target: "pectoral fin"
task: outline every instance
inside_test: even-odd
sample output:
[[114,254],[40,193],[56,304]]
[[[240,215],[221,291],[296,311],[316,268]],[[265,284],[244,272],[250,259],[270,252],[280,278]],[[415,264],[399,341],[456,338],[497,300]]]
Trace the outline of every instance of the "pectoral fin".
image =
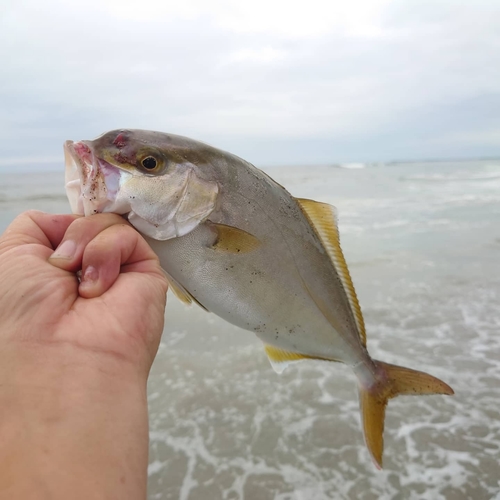
[[261,243],[259,239],[247,232],[238,228],[222,224],[210,223],[210,225],[217,233],[216,241],[213,243],[212,248],[217,251],[222,252],[236,254],[241,253],[245,253],[253,251],[260,247]]

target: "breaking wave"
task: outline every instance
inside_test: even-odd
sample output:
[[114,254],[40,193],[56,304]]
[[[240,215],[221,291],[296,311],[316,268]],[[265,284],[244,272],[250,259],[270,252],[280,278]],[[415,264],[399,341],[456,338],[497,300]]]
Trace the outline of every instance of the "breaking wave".
[[415,174],[401,177],[400,180],[405,181],[439,182],[450,182],[473,181],[486,181],[500,179],[500,172],[482,173],[471,173],[463,172],[465,173],[441,174],[443,173],[425,174]]

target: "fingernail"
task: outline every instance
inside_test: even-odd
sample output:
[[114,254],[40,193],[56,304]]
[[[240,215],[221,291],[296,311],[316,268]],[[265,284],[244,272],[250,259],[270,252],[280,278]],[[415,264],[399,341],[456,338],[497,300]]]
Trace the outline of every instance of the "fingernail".
[[71,259],[74,255],[76,251],[76,243],[71,240],[67,240],[62,243],[50,257],[52,259]]
[[96,282],[98,279],[98,272],[96,268],[92,266],[88,266],[83,274],[82,279],[81,278],[82,283],[86,283],[90,284]]

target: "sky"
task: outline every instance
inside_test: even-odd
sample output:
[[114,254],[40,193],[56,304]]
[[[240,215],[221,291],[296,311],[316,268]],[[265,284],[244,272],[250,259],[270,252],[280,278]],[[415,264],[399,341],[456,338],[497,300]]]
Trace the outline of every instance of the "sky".
[[67,139],[89,139],[116,128],[143,128],[189,136],[238,155],[259,166],[456,158],[500,157],[500,1],[355,0],[343,1],[221,0],[71,0],[1,0],[0,13],[0,173],[16,168],[57,168],[63,165],[62,143]]

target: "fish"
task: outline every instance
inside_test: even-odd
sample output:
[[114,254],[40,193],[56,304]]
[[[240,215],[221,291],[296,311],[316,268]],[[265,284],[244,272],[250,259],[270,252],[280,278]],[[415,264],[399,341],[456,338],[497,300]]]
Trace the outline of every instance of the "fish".
[[368,352],[364,319],[352,280],[340,244],[337,211],[332,205],[308,199],[296,198],[266,173],[233,154],[182,136],[153,131],[121,129],[108,132],[93,140],[65,141],[66,189],[72,212],[86,216],[110,212],[122,215],[143,235],[157,255],[173,292],[183,303],[194,303],[237,326],[255,333],[261,341],[273,368],[280,374],[289,364],[304,360],[319,360],[343,363],[350,366],[357,378],[362,428],[366,445],[375,465],[382,469],[384,420],[388,400],[400,395],[454,394],[453,389],[443,381],[427,373],[373,359]]

